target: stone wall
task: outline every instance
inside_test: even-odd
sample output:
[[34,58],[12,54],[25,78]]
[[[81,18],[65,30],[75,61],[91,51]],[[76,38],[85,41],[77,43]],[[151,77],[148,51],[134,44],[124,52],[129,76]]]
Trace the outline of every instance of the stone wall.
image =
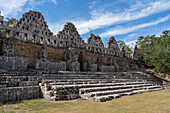
[[73,62],[71,62],[69,66],[69,70],[74,71],[80,71],[80,63],[77,61]]
[[97,70],[97,64],[92,64],[88,63],[87,65],[88,71],[92,72],[96,72]]
[[[14,42],[14,56],[19,57],[26,57],[28,60],[28,66],[30,67],[34,67],[36,60],[41,59],[42,55],[41,57],[42,52],[41,54],[42,50],[42,45],[38,45],[25,43]],[[61,49],[52,48],[48,47],[47,49],[48,55],[47,60],[56,62],[61,61],[65,59],[65,51],[67,50]]]
[[66,69],[66,63],[63,61],[57,62],[53,62],[47,61],[37,60],[35,63],[35,69],[40,70],[52,70],[61,71],[65,71]]
[[61,60],[65,60],[66,58],[66,50],[64,49],[60,49],[47,47],[49,48],[47,48],[48,54],[47,60],[57,62]]
[[115,71],[115,67],[113,66],[102,66],[102,72],[114,72]]
[[4,69],[15,70],[26,70],[27,68],[27,59],[26,58],[18,57],[10,57],[0,56],[0,69]]
[[[4,40],[2,45],[7,45],[3,47],[3,53],[2,51],[3,56],[7,56],[22,57],[27,58],[28,68],[35,69],[35,63],[37,60],[41,60],[53,62],[57,62],[62,61],[67,62],[67,68],[69,71],[69,66],[72,66],[70,70],[76,70],[87,71],[87,63],[93,64],[97,64],[97,70],[100,71],[103,69],[100,69],[102,65],[107,66],[115,66],[117,71],[119,71],[118,67],[121,67],[121,70],[125,70],[129,69],[129,65],[126,60],[127,56],[120,50],[116,41],[114,37],[110,37],[107,43],[107,47],[105,47],[101,39],[103,39],[99,35],[95,35],[91,33],[89,37],[86,42],[81,38],[79,33],[77,29],[73,23],[69,22],[66,23],[61,31],[60,31],[55,35],[50,31],[43,15],[39,12],[33,11],[25,12],[20,19],[15,27],[11,27],[6,25],[0,25],[0,30],[5,34],[4,37],[0,37]],[[68,63],[76,62],[77,60],[80,64],[80,69]],[[83,52],[83,54],[79,56],[79,52]],[[0,45],[0,56],[1,54],[1,43]],[[134,70],[135,65],[131,66]],[[114,57],[117,59],[113,62]],[[74,49],[77,52],[73,52]],[[46,64],[54,65],[50,63]],[[6,39],[11,39],[10,41]],[[136,48],[137,51],[137,45]],[[95,71],[95,65],[94,68]],[[77,66],[79,65],[74,65]]]
[[41,58],[41,46],[39,45],[32,44],[22,43],[14,42],[14,56],[19,57],[24,57],[28,59],[28,66],[30,67],[34,67],[34,64],[36,60]]
[[0,102],[4,102],[2,103],[6,102],[15,101],[23,100],[34,99],[39,98],[39,94],[40,90],[39,91],[39,86],[27,86],[23,87],[13,87],[9,88],[11,87],[5,88],[0,88]]

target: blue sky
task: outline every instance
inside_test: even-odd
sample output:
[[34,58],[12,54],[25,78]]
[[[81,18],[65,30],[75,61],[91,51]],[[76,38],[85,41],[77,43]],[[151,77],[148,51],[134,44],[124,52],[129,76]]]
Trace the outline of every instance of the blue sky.
[[71,22],[75,25],[79,32],[82,38],[85,40],[89,37],[89,28],[92,29],[92,33],[96,35],[100,35],[104,44],[110,36],[114,36],[118,40],[122,40],[128,44],[134,43],[139,36],[153,35],[154,34],[159,36],[162,31],[170,29],[170,0],[0,0],[0,10],[5,18],[11,18],[13,17],[19,19],[23,13],[29,10],[33,10],[41,12],[44,16],[51,31],[55,34],[62,29],[63,25],[67,22]]

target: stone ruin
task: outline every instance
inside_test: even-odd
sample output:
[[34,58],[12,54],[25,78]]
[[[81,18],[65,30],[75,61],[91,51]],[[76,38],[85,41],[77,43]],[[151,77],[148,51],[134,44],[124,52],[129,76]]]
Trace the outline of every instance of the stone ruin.
[[[47,24],[44,19],[44,18],[40,12],[32,11],[23,14],[15,27],[11,27],[7,26],[3,20],[3,16],[1,16],[1,25],[0,30],[5,33],[6,38],[1,39],[1,50],[3,50],[2,57],[18,57],[18,59],[23,59],[27,60],[26,66],[22,67],[28,67],[39,70],[53,70],[84,71],[107,71],[105,72],[111,71],[113,72],[117,70],[122,71],[128,70],[124,68],[124,62],[131,61],[132,64],[138,66],[132,58],[127,56],[120,50],[116,41],[113,36],[108,39],[107,47],[105,47],[99,35],[95,35],[91,33],[87,40],[87,43],[81,38],[76,28],[72,23],[68,22],[64,25],[63,29],[53,36],[53,33],[49,29]],[[11,67],[18,66],[13,63]],[[127,63],[126,63],[126,65],[132,65]],[[137,55],[137,53],[134,54]],[[116,63],[119,62],[119,64]]]
[[[0,15],[0,33],[5,35],[0,35],[0,69],[4,71],[0,71],[0,102],[16,101],[18,100],[38,98],[43,97],[50,100],[63,100],[74,99],[79,97],[86,99],[97,101],[104,101],[125,95],[129,95],[145,91],[164,89],[163,87],[155,83],[149,75],[137,73],[123,73],[124,72],[130,70],[137,70],[144,65],[137,61],[136,57],[138,54],[136,45],[132,57],[127,56],[123,48],[120,50],[114,36],[110,37],[107,43],[107,47],[105,47],[99,35],[95,35],[91,33],[87,40],[87,43],[82,39],[73,23],[67,21],[62,30],[55,35],[50,31],[44,18],[40,12],[30,11],[23,14],[16,26],[7,26],[6,22],[3,20],[3,16]],[[122,73],[116,74],[116,72],[122,72]],[[98,74],[94,73],[98,71]],[[106,92],[108,90],[111,92]]]

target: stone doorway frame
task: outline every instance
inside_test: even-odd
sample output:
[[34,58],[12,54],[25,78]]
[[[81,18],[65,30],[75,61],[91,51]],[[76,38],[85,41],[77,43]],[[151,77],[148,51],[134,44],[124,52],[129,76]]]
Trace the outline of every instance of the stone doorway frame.
[[80,51],[78,57],[78,61],[80,64],[80,71],[87,71],[87,56],[86,56],[84,51]]

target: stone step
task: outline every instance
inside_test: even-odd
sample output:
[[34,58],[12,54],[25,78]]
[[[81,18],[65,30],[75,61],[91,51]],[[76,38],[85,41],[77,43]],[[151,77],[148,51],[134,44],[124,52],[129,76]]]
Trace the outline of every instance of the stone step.
[[38,77],[36,76],[0,76],[0,81],[34,81],[38,80]]
[[79,93],[82,94],[91,92],[100,91],[112,90],[121,89],[134,88],[146,86],[152,86],[152,84],[135,84],[133,85],[125,85],[113,86],[99,87],[85,88],[81,88],[79,89]]
[[[113,90],[101,91],[91,92],[83,94],[81,95],[88,97],[100,96],[104,95],[117,94],[126,92],[130,92],[133,91],[133,88],[128,88],[130,89],[123,89]],[[139,88],[143,89],[147,89],[148,90],[150,88],[154,88],[152,89],[158,88],[162,88],[159,86],[152,86],[144,87],[146,86],[142,87]]]
[[[95,81],[111,81],[109,82],[114,81],[136,81],[138,80],[130,79],[92,79],[94,80],[90,79],[54,79],[56,80],[50,79],[52,80],[44,80],[42,81],[47,83],[54,82],[82,82]],[[140,79],[140,81],[141,81],[141,80]]]
[[51,85],[51,89],[53,89],[54,90],[59,88],[60,87],[66,87],[70,88],[74,87],[83,88],[88,88],[99,87],[114,86],[122,86],[123,85],[124,86],[129,85],[140,84],[144,84],[144,82],[122,82],[120,83],[106,83],[92,84],[82,84],[68,85]]
[[63,75],[59,76],[43,76],[43,79],[49,79],[62,78],[74,79],[78,78],[82,78],[87,79],[88,78],[92,79],[99,78],[135,78],[144,79],[148,79],[148,77],[142,77],[144,76],[136,77],[122,76],[98,76],[94,75],[96,76],[92,75],[78,76],[79,75],[70,76],[66,76]]
[[[115,98],[119,98],[119,97],[127,95],[131,95],[141,93],[147,91],[152,91],[164,89],[162,87],[158,86],[151,86],[149,87],[142,87],[138,88],[126,89],[122,89],[122,91],[117,90],[113,91],[113,93],[105,95],[97,95],[90,97],[84,94],[80,95],[82,97],[80,98],[87,99],[93,101],[99,102],[103,102],[111,100]],[[151,87],[155,89],[150,89],[148,88],[152,88]],[[117,92],[116,94],[114,93]]]
[[38,85],[38,81],[0,81],[1,86],[2,85],[6,85],[7,87],[11,87],[24,86],[34,86]]

